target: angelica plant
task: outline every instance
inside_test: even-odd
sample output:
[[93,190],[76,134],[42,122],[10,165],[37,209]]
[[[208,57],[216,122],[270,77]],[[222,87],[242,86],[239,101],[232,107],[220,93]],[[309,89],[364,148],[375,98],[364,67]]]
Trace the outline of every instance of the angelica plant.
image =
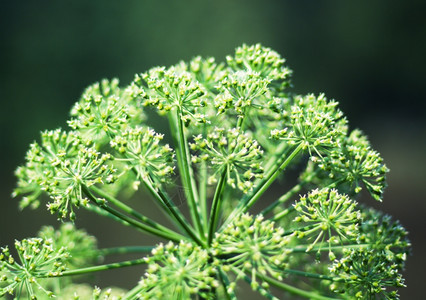
[[[117,79],[103,80],[88,87],[72,109],[68,128],[41,132],[41,140],[30,145],[24,164],[16,170],[17,186],[13,193],[22,208],[44,206],[64,224],[58,228],[44,227],[36,237],[15,242],[15,248],[6,246],[0,251],[0,295],[20,299],[42,299],[56,296],[60,299],[239,299],[241,294],[241,283],[246,281],[255,294],[268,299],[398,299],[397,289],[405,286],[401,275],[410,246],[406,230],[389,216],[358,203],[357,199],[362,193],[373,200],[382,201],[388,168],[360,129],[351,130],[337,102],[321,94],[298,95],[289,89],[291,71],[277,52],[258,44],[251,46],[243,45],[223,63],[217,63],[214,58],[197,58],[168,67],[157,67],[137,75],[128,86],[120,87]],[[82,229],[75,228],[74,222],[80,210],[87,210],[146,235],[158,236],[163,241],[155,245],[149,239],[136,245],[119,245],[115,248],[99,249],[95,238]],[[146,270],[133,280],[131,290],[100,288],[81,283],[86,274],[137,265],[144,265]],[[167,220],[159,221],[134,208],[136,201],[147,205],[156,204]],[[103,256],[139,252],[139,258],[102,264]],[[173,195],[178,188],[184,190],[185,202],[175,204]],[[169,131],[158,132],[158,122],[168,123]]]

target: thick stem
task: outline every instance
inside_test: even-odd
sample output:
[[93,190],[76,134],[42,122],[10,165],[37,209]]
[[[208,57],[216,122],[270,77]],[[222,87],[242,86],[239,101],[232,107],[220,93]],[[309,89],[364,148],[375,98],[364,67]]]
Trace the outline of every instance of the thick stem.
[[284,203],[297,193],[302,189],[305,182],[302,182],[296,185],[286,193],[266,208],[260,213],[263,215],[265,215],[272,211],[274,208],[283,203]]
[[154,246],[122,246],[124,247],[119,247],[105,248],[96,250],[82,251],[73,251],[71,255],[77,257],[82,256],[102,256],[119,254],[140,253],[149,253],[156,247]]
[[83,186],[82,188],[87,197],[96,205],[106,212],[118,218],[123,221],[123,223],[127,224],[151,234],[170,240],[177,242],[186,238],[179,234],[168,229],[166,230],[161,229],[152,227],[148,225],[135,220],[127,216],[100,202],[90,191],[87,187]]
[[204,243],[197,235],[194,231],[192,227],[190,226],[185,218],[178,209],[173,206],[170,198],[160,190],[154,188],[150,182],[144,181],[146,187],[154,198],[155,198],[160,205],[169,212],[173,218],[186,233],[198,244],[202,246]]
[[170,229],[160,224],[141,214],[132,208],[105,192],[100,189],[95,187],[96,186],[92,186],[88,188],[88,189],[94,192],[103,198],[109,203],[111,203],[123,211],[135,217],[142,222],[154,228],[168,232],[171,232]]
[[177,147],[176,151],[178,160],[178,164],[181,175],[182,183],[186,196],[188,200],[188,204],[192,221],[195,227],[198,232],[201,239],[205,239],[204,228],[202,222],[207,220],[201,220],[201,216],[200,207],[198,203],[195,180],[190,167],[191,163],[188,145],[184,131],[183,123],[181,117],[181,113],[180,109],[177,109],[176,114],[170,121],[172,128],[172,133],[174,137],[175,142],[177,143]]
[[115,263],[113,263],[102,265],[83,268],[72,270],[64,271],[60,273],[57,277],[78,275],[90,273],[102,271],[126,267],[138,265],[146,263],[145,257],[140,259],[132,260]]
[[260,197],[275,180],[279,175],[302,150],[303,146],[301,144],[295,148],[290,155],[286,157],[284,161],[276,167],[272,169],[256,187],[255,189],[248,198],[243,199],[230,215],[222,227],[223,228],[231,222],[236,217],[243,213],[248,211],[251,207]]
[[208,239],[208,245],[210,245],[213,239],[214,232],[217,226],[220,215],[220,209],[222,201],[221,196],[222,198],[223,190],[226,181],[227,167],[225,167],[224,171],[223,169],[222,175],[216,187],[216,188],[213,200],[212,205],[209,224]]

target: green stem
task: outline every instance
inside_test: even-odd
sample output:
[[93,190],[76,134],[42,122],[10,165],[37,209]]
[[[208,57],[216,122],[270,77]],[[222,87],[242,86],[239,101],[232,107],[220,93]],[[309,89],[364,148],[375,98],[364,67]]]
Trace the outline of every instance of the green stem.
[[224,290],[224,294],[225,294],[227,300],[237,300],[237,298],[234,292],[230,287],[230,284],[229,279],[227,275],[224,271],[220,265],[218,268],[219,278],[222,284]]
[[372,245],[370,244],[353,244],[341,245],[329,246],[329,243],[318,243],[317,245],[311,248],[306,246],[296,246],[296,247],[292,249],[292,253],[302,253],[318,251],[339,250],[349,248],[347,249],[363,248],[367,248]]
[[82,251],[74,251],[72,252],[72,256],[102,256],[118,254],[140,253],[149,253],[156,247],[154,246],[125,246],[121,247],[116,247],[100,249],[96,250]]
[[199,186],[198,191],[199,189],[200,208],[202,215],[202,219],[204,220],[203,225],[204,223],[204,231],[208,233],[208,224],[207,219],[208,221],[207,210],[207,165],[205,161],[204,160],[200,163],[199,176]]
[[184,216],[181,214],[179,210],[175,208],[172,204],[172,200],[165,194],[160,190],[154,188],[150,182],[144,181],[145,186],[160,205],[165,209],[170,212],[173,218],[188,235],[198,244],[202,246],[205,243],[197,236],[192,227],[188,223]]
[[152,227],[149,225],[142,223],[131,218],[100,202],[90,191],[87,187],[83,186],[82,188],[87,197],[95,204],[103,210],[123,221],[126,224],[142,230],[148,233],[170,240],[177,242],[183,239],[187,239],[185,237],[175,232],[168,229],[164,231],[161,229]]
[[[172,132],[175,135],[177,131],[177,136],[174,137],[177,142],[177,153],[179,169],[181,172],[182,184],[184,188],[187,199],[188,197],[188,202],[191,218],[194,225],[199,234],[200,238],[205,239],[204,228],[202,224],[200,208],[198,204],[195,181],[190,168],[191,162],[189,152],[188,145],[184,131],[183,123],[181,117],[181,112],[178,108],[175,118],[175,120],[171,120],[170,124],[173,125]],[[177,127],[178,128],[174,127],[177,122]]]
[[291,189],[270,205],[261,212],[262,215],[265,215],[272,211],[274,208],[283,203],[284,203],[292,197],[301,190],[306,182],[300,182],[300,183],[296,185]]
[[208,245],[210,245],[213,239],[214,232],[217,226],[220,215],[219,212],[220,212],[221,202],[222,193],[225,185],[226,180],[226,176],[228,168],[226,166],[222,173],[222,175],[216,187],[215,193],[213,198],[212,205],[209,222],[208,241]]
[[338,281],[336,278],[324,275],[312,273],[296,270],[288,269],[284,269],[283,272],[294,275],[300,276],[317,279],[321,280]]
[[282,218],[286,216],[295,210],[295,209],[293,206],[283,210],[277,214],[273,216],[274,217],[270,219],[275,222]]
[[125,267],[138,265],[146,263],[146,262],[145,258],[140,258],[140,259],[125,261],[116,263],[112,263],[103,265],[89,267],[72,270],[64,271],[59,275],[56,277],[67,276],[71,276],[84,274],[102,271]]
[[313,292],[306,291],[287,284],[279,281],[268,276],[264,276],[260,274],[257,276],[262,279],[268,283],[276,287],[286,291],[294,295],[301,296],[311,300],[339,300],[339,298],[333,298],[325,296],[320,295]]
[[170,229],[160,224],[141,214],[122,202],[105,192],[98,188],[94,186],[90,186],[89,189],[108,201],[108,203],[111,203],[123,211],[135,217],[141,221],[142,222],[154,228],[167,232],[173,232]]
[[141,292],[142,288],[139,284],[136,286],[127,293],[124,295],[123,299],[130,300],[136,299],[137,295]]
[[222,227],[223,228],[231,222],[236,217],[243,213],[248,211],[250,208],[260,197],[275,180],[278,176],[290,163],[300,152],[303,148],[303,144],[299,144],[285,160],[280,164],[276,167],[272,169],[256,187],[255,189],[248,198],[243,199],[234,211],[230,215]]

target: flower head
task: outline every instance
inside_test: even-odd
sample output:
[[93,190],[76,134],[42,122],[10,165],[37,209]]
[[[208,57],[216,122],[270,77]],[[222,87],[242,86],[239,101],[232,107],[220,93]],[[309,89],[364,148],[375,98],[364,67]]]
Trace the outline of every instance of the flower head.
[[84,230],[80,229],[76,229],[75,225],[71,223],[63,223],[57,231],[51,226],[43,226],[37,235],[44,240],[50,240],[54,249],[66,248],[70,256],[66,258],[67,268],[70,269],[75,269],[87,266],[92,265],[97,261],[99,257],[96,253],[97,247],[97,241],[95,237],[90,235]]
[[286,141],[289,145],[298,146],[302,146],[302,149],[307,149],[310,155],[317,155],[321,157],[332,150],[339,147],[339,141],[342,135],[346,135],[346,121],[343,117],[343,113],[337,109],[337,102],[326,100],[325,96],[322,94],[317,97],[310,95],[302,97],[298,95],[294,100],[294,104],[292,105],[283,129],[276,129],[271,131],[271,137]]
[[118,86],[118,79],[104,80],[100,83],[96,83],[88,87],[83,94],[80,101],[75,104],[71,111],[73,118],[68,123],[73,129],[78,131],[84,139],[95,140],[97,145],[106,144],[110,138],[114,136],[127,126],[130,121],[140,121],[144,118],[141,110],[131,99],[141,94],[129,88],[125,91],[121,90]]
[[197,150],[201,153],[193,158],[194,163],[202,160],[209,161],[215,172],[210,177],[208,181],[212,183],[216,182],[218,177],[225,173],[227,180],[227,184],[234,188],[237,187],[245,193],[252,189],[254,179],[262,177],[263,170],[261,166],[261,160],[263,152],[257,142],[249,137],[248,135],[235,128],[228,130],[221,128],[216,128],[204,138],[200,135],[194,138],[194,142],[191,146],[192,150]]
[[218,282],[214,279],[215,273],[213,267],[209,263],[209,256],[207,251],[187,242],[182,241],[176,245],[170,242],[166,245],[161,244],[154,249],[151,256],[146,258],[148,265],[147,271],[145,275],[138,284],[142,288],[138,299],[189,299],[194,295],[198,294],[205,298],[210,299],[212,296],[212,289],[218,286]]
[[331,180],[341,182],[340,187],[354,193],[359,193],[362,189],[363,185],[374,199],[381,201],[383,197],[384,190],[386,186],[386,174],[389,170],[384,163],[380,154],[372,149],[368,140],[359,130],[353,130],[349,136],[342,139],[341,147],[332,151],[330,155],[318,161],[319,167],[327,172]]
[[[28,186],[23,184],[15,191],[16,195],[25,192],[29,193],[33,199],[41,191],[45,192],[54,200],[47,205],[51,213],[58,213],[60,218],[64,218],[68,216],[72,219],[76,218],[73,208],[75,206],[85,205],[87,201],[82,190],[83,186],[89,187],[95,184],[111,183],[115,181],[115,169],[106,163],[112,159],[111,155],[107,154],[101,154],[92,147],[86,147],[75,133],[71,132],[64,132],[60,130],[48,131],[43,133],[41,146],[36,143],[32,144],[27,156],[26,172],[21,171],[17,174],[24,180],[28,178],[29,182]],[[23,206],[28,204],[28,197],[24,202]]]
[[298,238],[311,240],[314,239],[309,245],[306,251],[310,251],[318,243],[320,247],[326,241],[329,245],[329,257],[334,260],[334,255],[331,249],[331,245],[339,242],[339,240],[355,240],[358,233],[358,224],[361,218],[361,213],[356,209],[357,203],[351,200],[345,195],[338,194],[336,190],[331,190],[326,188],[319,190],[317,189],[312,191],[306,196],[302,196],[294,205],[297,215],[293,221],[305,224],[301,229],[295,231],[295,234]]
[[362,210],[362,218],[363,220],[360,227],[360,233],[358,239],[360,243],[370,244],[370,248],[387,256],[389,260],[397,264],[399,269],[403,270],[407,256],[410,252],[411,244],[408,238],[408,232],[401,225],[398,221],[394,221],[390,216],[371,208],[366,208]]
[[343,283],[337,283],[331,286],[335,292],[341,292],[355,297],[355,299],[399,299],[397,292],[387,288],[405,287],[402,276],[398,272],[398,266],[383,253],[377,252],[372,250],[360,249],[346,251],[345,256],[340,260],[336,261],[330,269]]
[[172,110],[179,110],[181,119],[187,124],[192,120],[198,122],[206,122],[205,115],[199,112],[200,108],[204,107],[205,103],[203,97],[206,93],[204,87],[197,81],[193,78],[189,72],[179,70],[175,66],[169,69],[161,68],[152,68],[149,72],[136,76],[134,81],[137,86],[142,86],[144,80],[147,87],[147,95],[144,100],[143,104],[155,106],[161,112],[166,112]]
[[115,149],[123,156],[123,160],[127,162],[135,171],[137,173],[137,177],[144,180],[151,178],[157,183],[166,181],[168,177],[174,173],[173,159],[174,155],[173,151],[168,144],[164,145],[159,145],[163,138],[163,135],[156,133],[153,129],[138,127],[124,131],[121,135],[117,136],[111,141],[110,145]]
[[2,248],[0,255],[0,296],[7,294],[15,294],[18,300],[24,289],[32,299],[36,299],[34,287],[38,290],[42,290],[46,295],[50,297],[54,296],[52,292],[45,289],[38,281],[41,278],[57,276],[65,269],[64,261],[68,258],[69,254],[64,247],[58,249],[53,247],[51,239],[46,240],[39,238],[33,238],[15,242],[15,247],[17,251],[19,259],[13,258],[8,248]]
[[269,79],[260,77],[260,74],[252,71],[243,71],[241,70],[236,72],[227,74],[229,75],[223,79],[218,86],[220,92],[215,99],[215,106],[217,109],[218,113],[222,113],[227,109],[234,108],[238,115],[244,115],[246,108],[251,106],[255,106],[255,99],[263,95],[268,91],[267,87],[270,81]]
[[183,71],[187,71],[191,73],[196,80],[201,83],[206,89],[208,93],[217,93],[216,85],[226,76],[227,72],[224,68],[224,63],[216,63],[214,57],[202,58],[201,56],[197,56],[187,63],[181,62],[177,67],[182,69]]
[[247,70],[257,72],[264,78],[267,78],[273,81],[272,85],[282,91],[282,89],[289,85],[288,79],[292,73],[290,69],[284,66],[285,60],[276,52],[266,47],[261,46],[260,44],[250,46],[244,45],[237,48],[234,57],[230,56],[227,56],[227,63],[231,69],[235,71],[242,70]]
[[18,179],[17,188],[14,190],[13,197],[24,195],[20,203],[21,208],[31,205],[34,209],[39,206],[39,198],[44,190],[43,187],[55,182],[53,176],[54,172],[53,169],[58,165],[60,161],[73,157],[78,153],[78,149],[83,146],[80,138],[73,132],[67,132],[57,129],[57,130],[41,132],[41,145],[37,143],[31,144],[26,156],[26,165],[18,168],[15,173]]
[[217,233],[212,245],[214,255],[224,264],[243,272],[251,275],[252,286],[255,290],[258,286],[257,273],[264,275],[269,274],[278,279],[282,279],[281,272],[287,265],[288,255],[289,251],[286,251],[286,246],[289,242],[289,238],[283,236],[284,230],[280,227],[275,227],[273,222],[263,219],[262,214],[255,217],[245,214],[237,218],[221,232]]

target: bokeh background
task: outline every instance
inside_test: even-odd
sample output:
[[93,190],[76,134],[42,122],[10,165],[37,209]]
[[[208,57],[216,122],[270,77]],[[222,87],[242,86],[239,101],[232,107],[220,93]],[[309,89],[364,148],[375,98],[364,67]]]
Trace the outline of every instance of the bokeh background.
[[[12,244],[15,238],[20,239],[34,235],[42,224],[56,224],[56,218],[43,210],[18,212],[17,201],[9,196],[15,184],[13,172],[17,165],[22,164],[28,145],[39,137],[39,131],[46,129],[65,128],[70,108],[86,86],[103,78],[118,77],[122,84],[127,84],[135,74],[157,65],[170,65],[197,55],[212,56],[221,61],[243,43],[262,43],[283,55],[294,72],[293,79],[294,91],[301,93],[323,93],[338,101],[353,127],[361,128],[370,138],[374,147],[381,153],[391,170],[384,202],[379,205],[369,198],[364,201],[394,216],[409,230],[413,246],[413,256],[409,257],[405,276],[408,287],[400,291],[401,299],[423,299],[425,286],[426,252],[426,103],[426,17],[426,2],[422,0],[392,1],[388,0],[358,1],[211,0],[151,1],[145,0],[107,1],[103,0],[43,1],[2,1],[0,3],[0,170],[1,174],[0,203],[0,245]],[[116,232],[114,226],[90,215],[83,214],[77,221],[77,225],[100,237],[100,247],[116,246],[122,243],[140,244],[145,241],[125,230]],[[140,270],[129,269],[130,273],[107,272],[96,279],[101,287],[116,284],[129,288],[137,281]]]

